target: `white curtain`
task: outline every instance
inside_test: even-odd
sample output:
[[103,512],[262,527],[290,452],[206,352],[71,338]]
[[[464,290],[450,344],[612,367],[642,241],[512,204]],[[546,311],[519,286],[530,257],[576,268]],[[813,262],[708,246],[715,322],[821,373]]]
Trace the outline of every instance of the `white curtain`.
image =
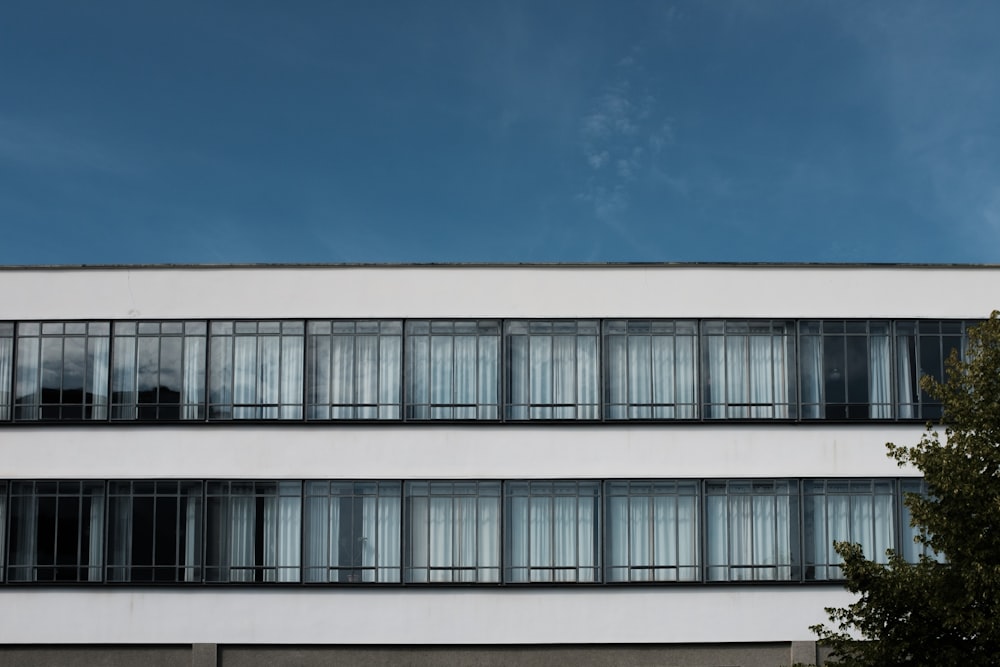
[[377,419],[398,419],[400,415],[400,391],[402,370],[401,365],[402,358],[401,351],[402,347],[401,336],[380,336],[379,358],[377,366],[379,391],[378,396],[379,407],[377,414]]
[[37,576],[35,568],[37,561],[37,497],[33,495],[14,497],[12,504],[12,525],[16,525],[16,541],[17,547],[11,555],[11,562],[10,581],[34,581]]
[[228,543],[228,562],[223,561],[223,581],[250,582],[254,581],[255,522],[255,499],[252,488],[247,487],[239,488],[234,486],[228,499],[229,528]]
[[870,417],[874,419],[887,419],[892,418],[891,371],[890,339],[888,335],[871,335],[869,339],[869,385]]
[[15,416],[21,419],[36,419],[40,417],[41,386],[42,370],[39,358],[40,343],[38,338],[30,337],[19,337],[17,343],[16,375],[15,388],[15,401],[17,407]]
[[430,377],[431,369],[430,340],[428,336],[412,334],[407,336],[407,363],[408,367],[406,392],[408,405],[408,417],[416,419],[429,419],[432,413],[430,408],[432,381]]
[[110,361],[109,356],[110,341],[108,336],[91,336],[88,340],[88,375],[86,385],[86,394],[91,397],[91,418],[97,420],[107,419],[108,413],[108,385]]
[[526,339],[529,350],[527,359],[523,357],[522,337],[515,337],[512,341],[512,403],[525,403],[521,394],[523,387],[518,385],[518,377],[530,376],[527,402],[531,404],[530,419],[597,419],[599,410],[598,365],[597,336],[557,335],[532,335]]
[[0,420],[8,420],[10,417],[10,411],[11,397],[9,389],[12,379],[13,355],[13,337],[4,336],[0,338]]
[[201,574],[201,528],[202,504],[201,483],[197,486],[192,486],[187,492],[187,499],[184,520],[185,542],[183,558],[184,574],[183,580],[187,582],[195,582],[200,580]]
[[482,402],[477,395],[478,384],[477,379],[477,338],[473,336],[454,336],[454,387],[452,401],[458,405],[453,412],[452,417],[459,419],[473,419],[477,417],[477,406]]
[[87,581],[99,581],[103,580],[104,530],[104,506],[105,502],[103,491],[94,490],[90,493],[89,532],[89,544],[83,546],[87,551],[88,558],[87,575]]
[[710,417],[718,418],[787,418],[789,394],[788,377],[792,355],[787,350],[788,341],[785,335],[749,335],[731,334],[726,336],[714,335],[707,337],[708,353],[708,369],[710,379],[709,398],[712,405]]
[[409,535],[410,569],[407,580],[414,582],[494,582],[498,580],[499,555],[498,497],[478,498],[474,496],[414,496],[410,498]]
[[[318,352],[324,353],[329,344],[329,365],[318,363],[312,383],[318,387],[312,399],[320,404],[328,397],[328,405],[333,406],[329,414],[331,419],[399,419],[401,364],[401,336],[395,335],[359,334],[355,335],[335,334],[330,336],[328,344],[319,339],[315,341]],[[325,405],[320,405],[319,418],[325,418]]]
[[181,419],[199,419],[203,418],[205,357],[205,338],[201,336],[186,336],[184,340],[184,352],[182,374],[183,380],[181,396],[182,406]]
[[[453,393],[455,388],[453,384],[454,374],[454,360],[453,341],[451,336],[433,336],[429,339],[431,344],[430,355],[430,403],[440,406],[449,406],[457,401]],[[431,415],[435,417],[451,418],[453,410],[449,407],[431,407]]]
[[576,414],[572,416],[577,419],[597,419],[599,415],[599,389],[598,382],[599,368],[598,341],[596,336],[576,336],[576,401],[577,405]]
[[697,549],[698,542],[696,504],[694,496],[612,496],[609,503],[608,532],[609,581],[683,581],[696,580],[698,576]]
[[860,543],[867,558],[880,563],[887,563],[886,550],[892,548],[895,529],[893,515],[893,499],[891,495],[863,495],[831,494],[813,497],[811,505],[813,514],[814,536],[813,551],[820,561],[815,567],[815,579],[841,578],[843,574],[839,564],[841,560],[834,548],[834,542]]
[[897,392],[898,418],[903,419],[911,419],[917,416],[915,410],[918,398],[917,380],[910,353],[915,349],[915,336],[899,335],[896,340],[896,352]]
[[377,570],[371,573],[371,580],[390,582],[398,582],[400,578],[400,564],[401,546],[400,542],[401,510],[400,497],[380,497],[374,512],[371,511],[375,499],[370,497],[366,498],[365,513],[365,527],[370,527],[372,520],[378,523],[373,533],[376,537],[375,543],[367,546],[372,552],[377,550],[374,559],[366,552],[366,562],[370,561]]
[[608,394],[608,417],[614,419],[687,419],[696,417],[696,345],[694,336],[678,336],[614,335],[605,338],[608,364],[606,381]]
[[250,419],[259,418],[259,412],[254,406],[257,402],[257,336],[235,336],[234,341],[234,351],[232,381],[233,411],[231,416],[235,419]]
[[115,336],[114,345],[114,365],[112,377],[112,388],[115,404],[112,409],[112,418],[119,419],[135,419],[137,415],[137,377],[138,373],[136,361],[136,339],[132,336]]
[[265,581],[294,582],[299,581],[301,508],[300,498],[296,496],[279,496],[267,496],[264,501],[264,553]]
[[791,540],[791,511],[789,498],[784,496],[732,494],[728,496],[707,496],[706,501],[708,524],[708,562],[709,580],[782,580],[791,578],[792,547]]
[[[351,581],[378,582],[398,582],[400,578],[400,498],[396,496],[354,496],[329,495],[308,497],[306,509],[305,562],[307,568],[306,581],[340,581],[342,571],[351,576]],[[360,509],[360,518],[354,515]],[[347,557],[346,563],[340,556]]]
[[558,495],[551,497],[511,498],[510,536],[511,572],[513,581],[552,582],[595,581],[597,575],[594,549],[597,527],[593,499],[566,495]]
[[823,358],[821,341],[818,336],[801,336],[800,341],[799,355],[800,375],[801,407],[801,417],[805,419],[818,419],[824,416],[821,408],[822,398],[823,366]]
[[337,581],[336,574],[339,560],[340,498],[309,494],[329,491],[326,483],[307,483],[307,495],[305,509],[305,527],[303,564],[305,568],[304,580],[308,582],[320,582]]
[[[355,388],[355,337],[346,335],[333,335],[329,340],[330,367],[320,367],[319,372],[320,379],[319,386],[329,386],[329,401],[331,406],[330,419],[349,419],[362,416],[355,414],[356,393]],[[318,342],[325,346],[325,337]]]
[[303,393],[303,378],[304,362],[303,358],[304,338],[300,336],[282,336],[281,341],[280,399],[280,411],[278,416],[282,419],[301,419],[302,415]]

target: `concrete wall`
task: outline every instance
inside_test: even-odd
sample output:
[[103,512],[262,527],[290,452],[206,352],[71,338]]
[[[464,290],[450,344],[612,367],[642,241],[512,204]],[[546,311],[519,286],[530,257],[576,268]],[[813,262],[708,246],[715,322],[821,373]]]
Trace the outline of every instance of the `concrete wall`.
[[982,318],[997,304],[993,295],[1000,293],[1000,267],[746,266],[597,266],[586,267],[526,266],[320,267],[33,269],[0,269],[0,292],[4,297],[2,317],[12,319],[315,317],[541,317],[737,317]]
[[564,665],[574,667],[682,666],[687,667],[788,667],[795,664],[821,664],[814,642],[706,645],[678,645],[532,646],[456,646],[446,647],[402,646],[398,647],[309,645],[305,646],[258,646],[205,644],[143,647],[97,646],[32,647],[0,646],[0,667],[125,667],[136,665],[147,667],[273,667],[277,665],[294,665],[298,667],[375,667],[405,665],[412,667],[545,667]]
[[351,426],[338,424],[277,426],[243,424],[174,426],[94,425],[50,426],[32,424],[0,428],[0,478],[226,478],[495,479],[564,478],[900,476],[908,473],[886,457],[885,443],[916,444],[924,428],[919,425],[757,424],[622,425],[472,425],[468,426],[402,425]]
[[726,585],[615,587],[587,586],[481,588],[477,587],[235,588],[218,587],[145,589],[133,587],[11,587],[0,590],[0,643],[131,644],[217,643],[232,644],[376,644],[381,645],[512,644],[729,643],[812,641],[809,625],[825,621],[824,606],[845,606],[852,598],[841,588],[830,585]]

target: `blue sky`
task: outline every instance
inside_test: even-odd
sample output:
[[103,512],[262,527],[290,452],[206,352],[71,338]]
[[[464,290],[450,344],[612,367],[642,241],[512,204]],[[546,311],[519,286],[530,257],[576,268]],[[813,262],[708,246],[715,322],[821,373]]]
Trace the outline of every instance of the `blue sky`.
[[491,1],[171,2],[7,0],[0,9],[0,264],[72,263],[709,261],[1000,262],[1000,3],[991,1],[773,2],[766,0],[695,2]]

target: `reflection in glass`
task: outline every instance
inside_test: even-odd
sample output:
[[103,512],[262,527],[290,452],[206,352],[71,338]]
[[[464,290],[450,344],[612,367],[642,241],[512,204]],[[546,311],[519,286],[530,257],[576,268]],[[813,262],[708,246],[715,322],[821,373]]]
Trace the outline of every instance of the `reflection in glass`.
[[160,420],[204,419],[206,324],[202,322],[141,322],[119,322],[114,325],[112,387],[112,419]]
[[15,418],[25,420],[99,420],[107,418],[109,349],[109,322],[47,322],[40,325],[36,323],[23,323],[18,326],[15,399]]

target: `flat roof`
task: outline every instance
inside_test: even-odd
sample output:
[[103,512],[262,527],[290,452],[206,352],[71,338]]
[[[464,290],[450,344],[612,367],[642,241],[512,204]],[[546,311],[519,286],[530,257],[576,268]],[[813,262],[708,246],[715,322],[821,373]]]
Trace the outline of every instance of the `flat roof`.
[[954,269],[1000,269],[1000,264],[922,263],[874,263],[796,262],[536,262],[514,263],[492,262],[441,262],[411,263],[389,262],[384,263],[366,262],[366,263],[221,263],[106,264],[0,265],[0,271],[37,270],[114,270],[215,269],[307,269],[370,268],[613,268],[838,268],[869,268],[886,269],[897,268]]

